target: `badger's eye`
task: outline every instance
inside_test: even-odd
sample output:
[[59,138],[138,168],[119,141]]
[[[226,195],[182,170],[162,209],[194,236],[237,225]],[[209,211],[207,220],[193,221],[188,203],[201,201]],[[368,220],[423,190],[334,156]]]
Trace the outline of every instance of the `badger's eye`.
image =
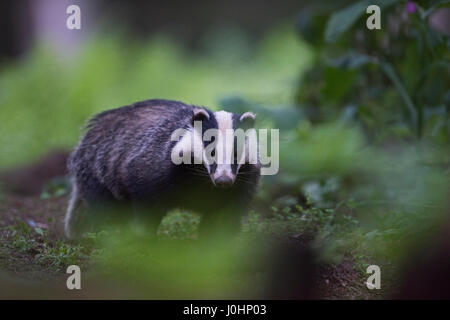
[[211,152],[211,156],[214,157],[215,157],[216,153],[215,146],[215,140],[216,140],[215,136],[212,136],[210,141],[210,145],[213,146],[214,146],[214,147]]

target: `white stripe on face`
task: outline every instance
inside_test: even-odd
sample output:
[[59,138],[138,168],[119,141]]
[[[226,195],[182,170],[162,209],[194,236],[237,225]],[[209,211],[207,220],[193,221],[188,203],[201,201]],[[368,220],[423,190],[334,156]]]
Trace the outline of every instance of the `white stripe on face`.
[[221,176],[225,176],[232,179],[234,181],[231,165],[233,160],[233,146],[234,142],[233,133],[233,126],[232,113],[227,112],[223,111],[219,111],[214,113],[216,120],[218,124],[218,134],[216,146],[217,162],[217,167],[215,172],[213,178],[216,179]]

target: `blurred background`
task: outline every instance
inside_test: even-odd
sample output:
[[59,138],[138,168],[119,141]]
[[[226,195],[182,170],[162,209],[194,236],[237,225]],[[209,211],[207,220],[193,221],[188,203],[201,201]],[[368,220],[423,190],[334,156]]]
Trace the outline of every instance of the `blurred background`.
[[[403,1],[397,0],[361,1],[183,1],[19,0],[0,3],[0,277],[2,298],[42,296],[55,297],[64,292],[66,266],[76,263],[89,272],[89,290],[83,291],[84,297],[161,298],[321,298],[344,299],[415,298],[450,298],[449,220],[450,169],[449,116],[450,97],[449,60],[450,10],[448,1]],[[97,112],[152,98],[164,98],[236,112],[253,111],[258,115],[258,127],[280,129],[280,174],[264,177],[262,184],[236,245],[221,237],[207,243],[198,240],[196,230],[200,218],[194,213],[178,211],[169,214],[160,228],[160,238],[168,241],[157,246],[124,231],[120,236],[110,232],[91,233],[81,241],[65,241],[61,227],[69,190],[65,173],[65,159],[78,140],[85,122]],[[366,286],[368,265],[379,265],[382,271],[382,289],[369,291]],[[368,5],[377,4],[381,9],[381,30],[366,29]],[[68,30],[66,8],[74,4],[81,8],[81,30]]]

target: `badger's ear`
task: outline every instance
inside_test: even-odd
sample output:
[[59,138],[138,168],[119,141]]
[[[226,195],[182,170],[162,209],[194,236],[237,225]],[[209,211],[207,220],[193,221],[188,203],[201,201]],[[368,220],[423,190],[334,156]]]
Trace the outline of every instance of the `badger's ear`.
[[210,117],[208,113],[205,109],[199,108],[194,108],[193,113],[193,122],[195,121],[199,121],[208,120]]
[[246,126],[251,127],[253,127],[255,120],[256,116],[254,113],[250,112],[245,112],[240,116],[239,121]]

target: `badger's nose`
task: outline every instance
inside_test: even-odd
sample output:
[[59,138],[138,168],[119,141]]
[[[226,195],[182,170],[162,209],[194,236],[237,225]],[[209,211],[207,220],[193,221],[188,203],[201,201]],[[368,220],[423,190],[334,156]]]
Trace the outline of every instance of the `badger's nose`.
[[221,175],[214,181],[216,185],[216,186],[221,187],[229,187],[233,185],[234,181],[231,177],[225,175]]

